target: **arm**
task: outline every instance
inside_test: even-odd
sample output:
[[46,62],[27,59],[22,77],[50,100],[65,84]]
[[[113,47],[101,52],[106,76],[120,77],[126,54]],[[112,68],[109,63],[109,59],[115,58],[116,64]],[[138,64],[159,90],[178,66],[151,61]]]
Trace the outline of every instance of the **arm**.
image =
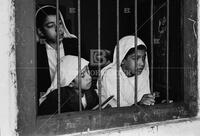
[[91,109],[96,106],[99,102],[99,98],[97,94],[94,90],[87,90],[86,92],[85,90],[85,94],[84,92],[86,99],[86,101],[87,105],[85,109],[89,110],[90,109]]
[[139,104],[144,105],[154,105],[155,101],[155,94],[144,94],[142,98],[139,102]]
[[101,98],[103,103],[107,98],[108,98],[113,95],[114,95],[114,97],[111,101],[110,104],[112,107],[116,107],[117,105],[117,82],[116,71],[114,71],[111,69],[107,71],[104,75],[101,82],[102,88],[102,94]]
[[[150,90],[149,77],[150,76],[143,76],[140,87],[139,86],[138,93],[138,102],[139,100],[138,104],[147,105],[154,105],[155,101],[155,94],[151,94]],[[147,73],[146,75],[148,75]]]
[[68,112],[75,111],[79,111],[79,97],[77,93],[76,95],[76,92],[72,89],[74,88],[67,87],[63,87],[61,91],[62,95],[61,93],[61,102],[62,112]]

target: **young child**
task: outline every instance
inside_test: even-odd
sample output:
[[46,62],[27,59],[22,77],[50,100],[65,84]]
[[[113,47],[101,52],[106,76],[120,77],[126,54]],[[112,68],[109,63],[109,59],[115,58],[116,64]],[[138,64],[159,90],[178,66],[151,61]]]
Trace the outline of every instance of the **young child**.
[[[61,60],[60,67],[60,78],[61,92],[60,96],[61,100],[61,112],[79,111],[79,93],[78,84],[79,86],[78,77],[78,56],[68,55],[64,56]],[[82,93],[81,100],[82,110],[87,110],[91,109],[97,105],[99,99],[94,89],[91,88],[92,80],[89,69],[88,68],[88,64],[89,62],[82,58],[81,59],[81,95]],[[57,81],[57,72],[50,88],[47,90],[46,94],[41,97],[40,100],[39,113],[40,115],[57,113],[58,109],[58,100]]]
[[[120,88],[120,107],[126,106],[130,106],[134,104],[135,92],[135,77],[136,73],[135,60],[136,62],[135,55],[135,37],[133,36],[126,36],[119,40],[119,62],[120,66],[119,70]],[[155,96],[151,94],[150,95],[149,78],[149,70],[147,56],[146,47],[142,40],[138,38],[137,39],[137,84],[137,100],[140,104],[149,105],[153,105],[155,101]],[[117,107],[117,64],[116,51],[116,47],[115,47],[113,59],[113,62],[104,68],[101,72],[102,98],[101,96],[102,100],[103,101],[114,94],[114,99],[109,104],[113,107]]]
[[64,20],[62,15],[60,11],[59,30],[57,30],[56,13],[56,8],[53,6],[47,5],[38,9],[36,13],[36,19],[37,39],[37,84],[38,94],[40,97],[40,92],[44,92],[45,91],[49,88],[54,77],[57,63],[57,35],[59,35],[60,56],[60,58],[66,55],[77,55],[78,53],[78,41],[75,35],[69,33],[68,29],[66,28]]

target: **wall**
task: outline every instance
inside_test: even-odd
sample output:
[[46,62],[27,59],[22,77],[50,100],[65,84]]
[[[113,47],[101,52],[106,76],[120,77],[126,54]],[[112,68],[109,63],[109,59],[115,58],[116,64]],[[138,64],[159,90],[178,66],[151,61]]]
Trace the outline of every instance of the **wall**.
[[16,88],[15,59],[15,48],[14,41],[15,37],[14,32],[14,8],[12,0],[1,0],[0,9],[1,9],[0,14],[0,39],[1,43],[0,56],[0,60],[1,64],[0,69],[0,105],[1,109],[0,114],[0,136],[15,135],[16,135],[15,128],[16,130],[17,117],[16,92],[17,92]]
[[[15,44],[14,38],[15,40],[14,31],[14,9],[12,0],[1,0],[0,9],[1,9],[0,16],[1,20],[0,21],[0,41],[1,39],[0,60],[1,64],[0,71],[0,105],[1,109],[0,116],[0,136],[6,136],[12,135],[10,136],[19,135],[15,131],[16,127],[17,115],[16,91],[17,93],[16,86],[15,61]],[[168,121],[156,123],[146,124],[140,125],[136,127],[117,128],[110,130],[104,130],[103,132],[99,131],[92,132],[88,131],[89,132],[82,133],[82,135],[106,135],[111,136],[115,135],[120,136],[124,135],[129,136],[135,135],[138,136],[142,135],[143,136],[166,136],[171,135],[178,136],[176,135],[187,136],[198,136],[200,133],[200,111],[196,118],[188,119],[183,119],[172,121]],[[200,64],[200,55],[198,55],[198,61]],[[198,79],[198,88],[200,88],[200,82]],[[200,11],[198,8],[199,12],[198,18],[200,18]],[[198,46],[200,43],[200,37],[198,40]],[[200,77],[200,71],[198,71],[198,77]],[[200,29],[197,34],[200,35]],[[200,98],[199,100],[199,108],[200,106]],[[200,22],[198,19],[198,25]],[[198,53],[200,50],[198,47]],[[77,133],[73,135],[78,135]]]
[[[157,124],[156,123],[150,124],[140,125],[136,127],[131,127],[123,129],[124,128],[120,128],[112,130],[108,130],[101,132],[90,132],[82,133],[82,135],[85,135],[90,136],[88,135],[97,136],[137,136],[199,136],[200,132],[200,119],[196,118],[195,118],[191,120],[180,120],[173,122],[175,121],[169,121],[161,122]],[[77,135],[79,134],[74,134]]]

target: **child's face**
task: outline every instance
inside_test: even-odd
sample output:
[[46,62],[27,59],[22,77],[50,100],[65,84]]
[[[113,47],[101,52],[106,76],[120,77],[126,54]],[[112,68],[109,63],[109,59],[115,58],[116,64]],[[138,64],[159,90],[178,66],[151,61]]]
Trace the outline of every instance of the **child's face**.
[[[88,66],[86,66],[82,69],[81,74],[81,89],[86,90],[90,89],[90,88],[92,84],[92,79],[90,75],[90,72]],[[74,87],[77,87],[78,89],[78,75],[74,80]]]
[[[123,66],[122,67],[123,71],[127,71],[124,73],[129,77],[134,76],[136,73],[136,68],[135,63],[136,59],[135,57],[135,53],[133,53],[126,57],[126,59],[123,59],[122,64]],[[137,50],[137,75],[140,75],[141,74],[143,70],[145,65],[145,61],[146,53],[144,50]]]
[[[56,35],[57,37],[57,33],[56,29],[57,31],[56,20],[56,15],[50,15],[46,16],[46,18],[43,24],[43,27],[42,32],[48,43],[55,44],[57,40]],[[60,40],[61,42],[64,37],[64,28],[61,20],[59,20],[59,42]]]

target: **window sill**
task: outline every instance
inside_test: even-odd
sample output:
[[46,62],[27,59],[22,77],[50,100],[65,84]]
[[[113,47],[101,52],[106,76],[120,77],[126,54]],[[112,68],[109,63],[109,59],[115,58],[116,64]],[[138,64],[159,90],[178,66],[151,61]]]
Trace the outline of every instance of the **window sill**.
[[101,111],[100,113],[97,109],[97,111],[89,111],[77,112],[63,113],[59,115],[43,116],[41,116],[37,117],[36,128],[36,134],[48,135],[51,134],[57,135],[60,134],[64,134],[80,132],[85,132],[89,131],[106,129],[113,128],[126,127],[133,126],[137,124],[140,124],[147,125],[143,123],[157,122],[175,119],[190,117],[189,115],[190,115],[187,109],[185,104],[181,103],[173,103],[171,104],[159,104],[152,106],[142,106],[126,107],[107,109]]

